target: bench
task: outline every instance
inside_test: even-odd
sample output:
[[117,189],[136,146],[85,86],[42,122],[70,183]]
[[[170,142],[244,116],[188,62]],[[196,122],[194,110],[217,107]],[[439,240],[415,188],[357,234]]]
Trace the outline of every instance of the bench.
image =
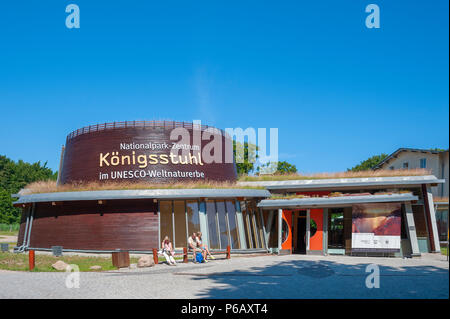
[[[175,251],[175,256],[183,256],[183,263],[188,263],[189,257],[188,259],[188,254],[192,254],[192,251],[189,251],[187,247],[184,247],[182,252],[179,252]],[[221,254],[225,254],[226,255],[226,259],[231,259],[231,249],[229,245],[225,250],[216,250],[210,251],[211,255]],[[155,264],[158,264],[158,249],[154,248],[155,249],[152,249],[154,261]]]

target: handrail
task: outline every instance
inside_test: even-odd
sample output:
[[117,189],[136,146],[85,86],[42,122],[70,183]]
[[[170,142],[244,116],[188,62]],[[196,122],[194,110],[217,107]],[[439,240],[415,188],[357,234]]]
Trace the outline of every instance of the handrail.
[[[187,122],[167,121],[162,121],[153,120],[149,121],[130,121],[112,122],[92,125],[84,127],[78,129],[73,131],[67,135],[66,142],[80,135],[88,133],[102,131],[111,129],[134,128],[154,128],[172,129],[176,128],[181,127],[188,129],[194,129],[194,123]],[[201,131],[213,127],[206,125],[201,125]],[[221,133],[224,134],[224,131],[220,129]]]

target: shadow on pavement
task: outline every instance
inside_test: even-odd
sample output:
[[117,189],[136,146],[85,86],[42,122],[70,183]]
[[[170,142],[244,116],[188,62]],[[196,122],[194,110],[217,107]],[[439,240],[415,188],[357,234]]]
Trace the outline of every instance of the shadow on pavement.
[[285,299],[356,298],[449,298],[449,277],[448,269],[431,266],[405,266],[396,268],[387,266],[379,266],[380,274],[380,288],[366,288],[366,278],[373,272],[366,272],[366,267],[371,263],[361,263],[349,265],[332,261],[296,260],[289,261],[281,261],[275,265],[264,267],[253,267],[247,270],[234,270],[229,272],[211,273],[183,273],[179,275],[192,275],[194,281],[209,280],[213,281],[213,288],[209,288],[196,295],[197,298],[263,298]]

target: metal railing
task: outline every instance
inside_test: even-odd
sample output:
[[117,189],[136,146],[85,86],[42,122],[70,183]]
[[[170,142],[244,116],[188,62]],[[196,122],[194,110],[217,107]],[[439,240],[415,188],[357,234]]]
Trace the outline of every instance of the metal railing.
[[[73,131],[67,135],[66,142],[80,135],[84,134],[112,129],[133,128],[149,128],[172,129],[176,128],[181,127],[188,129],[194,129],[194,125],[198,129],[200,127],[190,122],[164,121],[159,121],[154,120],[150,121],[130,121],[114,122],[92,125],[81,128]],[[201,131],[209,128],[215,128],[211,126],[205,125],[201,125]],[[216,129],[223,134],[224,134],[223,130]]]

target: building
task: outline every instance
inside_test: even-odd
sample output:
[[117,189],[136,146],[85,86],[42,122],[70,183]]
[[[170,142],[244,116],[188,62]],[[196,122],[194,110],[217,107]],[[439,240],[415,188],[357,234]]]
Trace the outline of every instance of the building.
[[267,249],[281,253],[326,254],[401,256],[418,256],[426,252],[440,252],[440,243],[436,220],[435,208],[431,189],[444,182],[431,175],[426,176],[405,176],[302,180],[251,182],[239,183],[243,185],[263,186],[272,193],[272,197],[259,202],[258,207],[263,210],[266,223]]
[[388,156],[384,160],[374,167],[374,169],[412,169],[421,168],[430,170],[433,175],[440,179],[444,179],[445,183],[432,190],[434,196],[441,197],[449,197],[449,150],[442,151],[407,148],[400,148]]
[[[163,236],[169,236],[177,249],[186,247],[189,234],[200,230],[204,236],[203,240],[212,250],[222,250],[229,246],[232,253],[258,252],[392,256],[419,256],[423,252],[439,252],[440,247],[432,189],[445,182],[432,175],[422,176],[396,176],[356,178],[236,182],[235,162],[226,158],[227,148],[233,140],[221,131],[207,126],[198,127],[190,123],[152,121],[148,122],[133,121],[89,126],[69,133],[63,150],[59,184],[54,191],[20,192],[14,205],[23,209],[16,251],[34,250],[51,250],[53,246],[61,246],[63,251],[110,252],[119,249],[140,253],[147,253],[160,246]],[[219,161],[209,161],[208,156],[214,148],[214,155],[220,154]],[[203,183],[207,179],[206,185],[191,187],[190,183]]]

